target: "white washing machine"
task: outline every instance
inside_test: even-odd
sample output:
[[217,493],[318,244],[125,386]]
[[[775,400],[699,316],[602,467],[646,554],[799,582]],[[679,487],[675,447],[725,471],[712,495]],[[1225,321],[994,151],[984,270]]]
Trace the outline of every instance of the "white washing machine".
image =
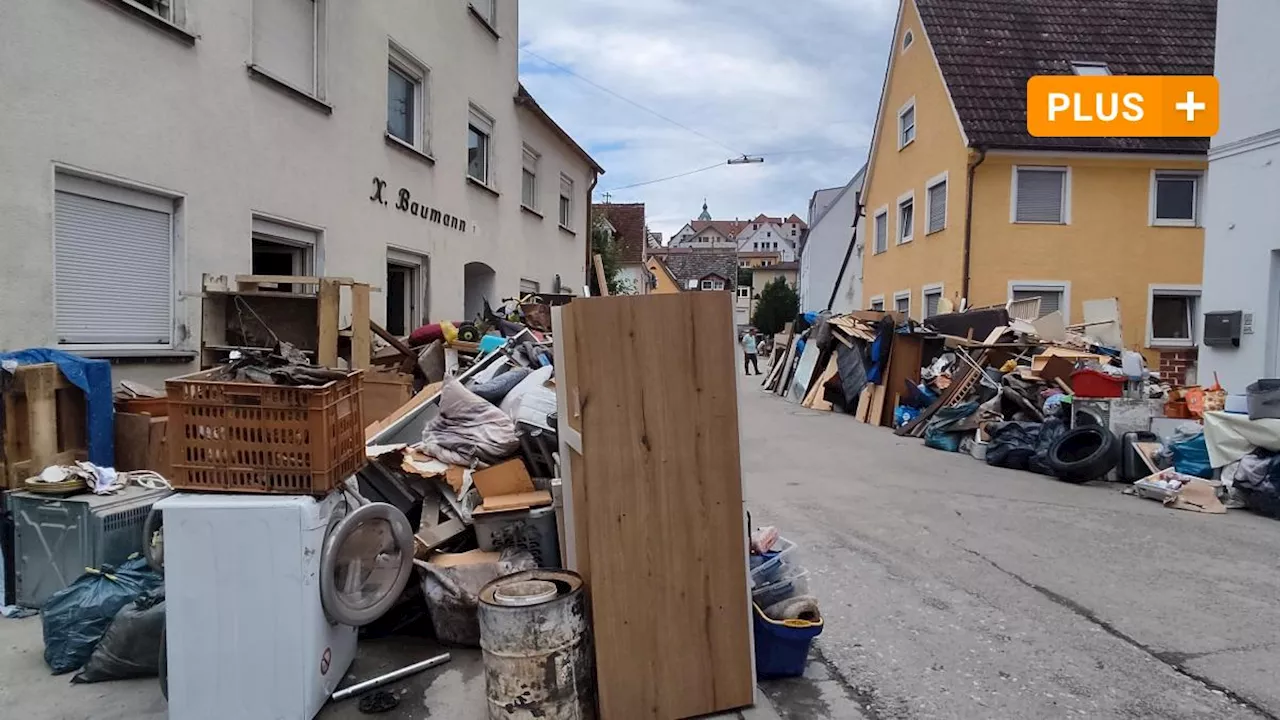
[[388,504],[371,504],[352,509],[342,493],[320,499],[304,496],[176,494],[155,505],[163,514],[166,609],[167,692],[170,719],[311,720],[341,682],[356,653],[357,626],[373,621],[393,605],[412,573],[413,534],[403,514]]

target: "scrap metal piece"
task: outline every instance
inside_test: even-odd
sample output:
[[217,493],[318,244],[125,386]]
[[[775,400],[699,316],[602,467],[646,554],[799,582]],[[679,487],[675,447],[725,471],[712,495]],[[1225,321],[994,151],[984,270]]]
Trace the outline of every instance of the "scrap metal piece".
[[331,701],[341,701],[361,693],[378,688],[395,681],[443,664],[451,660],[451,653],[444,653],[404,667],[336,691],[331,696]]

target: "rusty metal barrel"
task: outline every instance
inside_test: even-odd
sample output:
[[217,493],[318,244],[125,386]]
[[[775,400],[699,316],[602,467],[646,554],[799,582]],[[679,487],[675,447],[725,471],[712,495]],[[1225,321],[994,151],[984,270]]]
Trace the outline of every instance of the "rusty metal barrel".
[[589,615],[584,584],[580,576],[568,570],[533,569],[499,578],[482,587],[479,596],[480,641],[485,665],[488,717],[493,720],[594,720],[596,716],[596,695],[593,648],[591,644]]

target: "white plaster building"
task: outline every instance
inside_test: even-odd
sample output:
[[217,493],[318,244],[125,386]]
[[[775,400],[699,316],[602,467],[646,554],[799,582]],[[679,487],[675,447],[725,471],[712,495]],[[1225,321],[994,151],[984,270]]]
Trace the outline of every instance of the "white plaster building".
[[1275,202],[1280,196],[1280,60],[1273,48],[1280,22],[1280,4],[1270,0],[1234,0],[1218,4],[1215,74],[1220,82],[1220,130],[1211,142],[1205,209],[1205,250],[1201,305],[1202,311],[1243,311],[1244,326],[1238,347],[1200,345],[1199,381],[1211,384],[1214,371],[1230,393],[1244,393],[1246,386],[1260,377],[1280,378],[1280,203]]
[[[816,191],[811,198],[809,209],[809,228],[802,245],[800,256],[799,284],[800,306],[802,311],[822,311],[832,301],[831,311],[838,313],[861,309],[861,254],[856,251],[849,253],[849,243],[853,240],[865,167],[845,185]],[[842,284],[833,302],[832,294],[837,283]],[[839,274],[843,265],[844,277]]]
[[495,304],[523,289],[579,288],[585,276],[589,196],[601,169],[521,89],[517,75],[518,0],[340,2],[336,0],[79,0],[0,3],[0,144],[0,239],[6,259],[0,272],[0,349],[49,346],[122,361],[117,375],[153,380],[185,371],[199,345],[201,274],[317,274],[353,277],[383,289],[373,296],[372,317],[401,332],[421,321],[473,317],[485,297]]
[[782,262],[794,262],[798,257],[800,235],[809,225],[794,214],[787,218],[771,217],[762,214],[750,220],[713,220],[704,201],[701,215],[688,223],[672,236],[670,246],[707,249],[736,249],[741,252],[776,252]]

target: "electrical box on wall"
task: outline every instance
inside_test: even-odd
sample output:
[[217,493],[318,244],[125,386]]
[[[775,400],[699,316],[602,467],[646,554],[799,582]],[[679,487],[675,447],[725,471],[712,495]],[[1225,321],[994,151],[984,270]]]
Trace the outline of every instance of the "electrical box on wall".
[[1225,311],[1205,312],[1204,323],[1203,341],[1206,346],[1239,348],[1241,340],[1243,312],[1237,309],[1236,311]]

